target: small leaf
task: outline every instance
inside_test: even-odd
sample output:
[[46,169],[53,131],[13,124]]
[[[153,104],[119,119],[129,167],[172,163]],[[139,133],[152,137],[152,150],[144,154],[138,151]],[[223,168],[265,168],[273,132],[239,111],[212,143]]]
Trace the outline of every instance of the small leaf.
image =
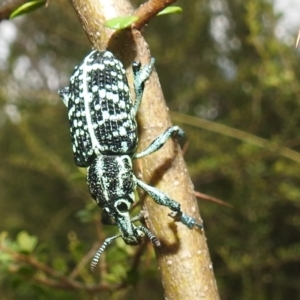
[[178,13],[182,13],[182,8],[178,6],[171,6],[167,7],[158,13],[157,16],[163,15],[166,14]]
[[12,261],[12,255],[8,253],[0,252],[0,262],[3,263],[9,262]]
[[55,269],[56,270],[61,272],[62,273],[68,272],[67,271],[68,269],[65,258],[57,257],[53,260],[52,264]]
[[123,17],[118,17],[108,20],[103,25],[109,28],[118,30],[127,28],[128,27],[133,23],[137,21],[139,17],[135,16],[127,16]]
[[23,14],[25,14],[37,9],[40,7],[45,5],[46,4],[46,0],[32,0],[34,1],[27,2],[19,7],[11,13],[9,19],[12,19]]
[[20,250],[23,251],[30,253],[32,252],[37,244],[37,237],[33,236],[30,236],[27,232],[23,231],[17,235],[17,242]]

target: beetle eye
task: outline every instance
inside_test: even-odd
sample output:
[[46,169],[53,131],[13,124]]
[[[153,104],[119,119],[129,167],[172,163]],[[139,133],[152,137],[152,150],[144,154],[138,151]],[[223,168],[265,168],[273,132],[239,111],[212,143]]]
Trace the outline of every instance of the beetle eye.
[[116,202],[115,206],[117,210],[121,213],[123,213],[128,212],[130,204],[128,201],[120,200]]

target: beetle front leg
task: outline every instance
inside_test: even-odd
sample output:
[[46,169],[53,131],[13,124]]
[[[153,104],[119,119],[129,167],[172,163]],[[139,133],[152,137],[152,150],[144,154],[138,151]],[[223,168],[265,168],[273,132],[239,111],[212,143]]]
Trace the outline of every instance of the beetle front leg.
[[69,95],[69,87],[65,87],[63,88],[58,91],[59,95],[61,98],[66,107],[68,107]]
[[156,59],[152,58],[151,57],[150,64],[145,66],[141,69],[141,63],[135,61],[132,65],[133,72],[134,78],[134,88],[135,94],[134,113],[136,114],[141,102],[143,94],[145,81],[149,78],[154,66],[155,60]]
[[171,209],[173,211],[168,215],[171,217],[176,221],[179,221],[191,229],[194,227],[196,227],[200,229],[203,229],[203,225],[199,223],[193,218],[183,213],[181,209],[181,205],[177,202],[169,197],[164,193],[155,188],[150,186],[146,184],[140,180],[136,179],[137,185],[143,189],[153,198],[155,202],[161,205],[163,205]]

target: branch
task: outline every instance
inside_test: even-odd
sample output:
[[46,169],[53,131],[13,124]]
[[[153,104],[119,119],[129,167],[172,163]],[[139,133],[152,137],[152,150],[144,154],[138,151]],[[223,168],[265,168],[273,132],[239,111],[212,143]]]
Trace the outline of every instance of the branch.
[[141,28],[145,25],[154,17],[161,11],[165,8],[169,6],[173,3],[177,1],[178,0],[163,0],[165,1],[157,0],[150,0],[143,4],[134,12],[134,15],[139,17],[138,21],[135,22],[132,26],[133,29],[141,30]]
[[244,131],[240,130],[221,124],[204,119],[183,114],[176,112],[170,112],[172,119],[178,122],[207,130],[221,134],[221,135],[231,137],[256,146],[265,149],[278,155],[282,156],[291,160],[297,163],[300,163],[300,153],[296,151],[281,145],[277,145],[271,141],[268,140]]
[[195,196],[198,198],[209,201],[214,202],[220,205],[226,206],[232,208],[232,207],[233,206],[228,203],[224,201],[214,197],[207,195],[203,193],[197,192],[199,191],[194,191]]
[[[74,280],[69,277],[42,263],[36,260],[34,256],[21,254],[17,252],[11,250],[2,244],[1,243],[0,250],[4,253],[8,253],[12,257],[15,262],[28,264],[33,267],[37,272],[35,276],[26,277],[26,279],[32,281],[41,283],[47,286],[54,287],[66,290],[85,290],[89,292],[94,292],[108,290],[115,290],[124,287],[124,283],[119,284],[114,286],[106,284],[88,285],[84,283]],[[44,273],[47,276],[41,276],[40,272]],[[16,272],[15,268],[13,268],[13,272]],[[17,275],[22,275],[21,273]]]
[[[165,297],[170,300],[191,299],[219,299],[218,294],[204,232],[189,229],[185,226],[175,222],[168,217],[169,209],[160,206],[140,191],[140,195],[144,200],[144,206],[149,215],[146,222],[151,231],[157,236],[163,245],[160,249],[155,249],[165,291]],[[139,31],[135,29],[143,24],[135,24],[135,28],[114,32],[103,25],[105,21],[116,17],[130,15],[133,10],[128,1],[122,0],[72,0],[73,4],[93,47],[97,49],[104,49],[109,48],[128,68],[135,59],[143,64],[149,63],[150,55],[148,47]],[[157,152],[135,162],[136,176],[145,182],[157,187],[172,198],[181,203],[184,212],[200,220],[196,199],[193,193],[193,186],[190,179],[179,147],[176,142],[168,141],[164,147]],[[139,150],[144,149],[171,124],[168,110],[166,106],[157,74],[153,72],[150,79],[146,83],[145,91],[142,103],[138,113],[139,134]],[[145,7],[137,11],[142,22],[149,21],[149,17],[155,15],[158,11],[148,12]],[[149,1],[147,5],[161,9],[172,2],[168,0],[163,1]]]

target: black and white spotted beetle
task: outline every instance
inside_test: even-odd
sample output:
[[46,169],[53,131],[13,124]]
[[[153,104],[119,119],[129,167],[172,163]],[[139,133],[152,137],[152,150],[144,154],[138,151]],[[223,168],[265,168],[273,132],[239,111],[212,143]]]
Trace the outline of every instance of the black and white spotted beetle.
[[171,217],[190,228],[197,227],[202,229],[202,225],[182,212],[180,204],[170,198],[162,192],[146,184],[134,176],[132,166],[132,159],[137,159],[154,152],[161,148],[170,137],[183,135],[183,131],[177,126],[170,127],[150,144],[148,148],[140,153],[135,153],[138,141],[137,128],[135,117],[143,95],[144,83],[150,75],[155,61],[152,57],[150,64],[141,68],[141,64],[134,62],[132,67],[134,76],[135,103],[133,103],[130,96],[128,83],[122,63],[109,51],[100,51],[93,50],[80,65],[76,67],[70,79],[70,86],[58,91],[68,109],[71,137],[75,162],[78,167],[88,167],[87,174],[87,182],[91,195],[102,209],[102,223],[118,226],[121,234],[107,238],[97,252],[92,261],[91,267],[94,271],[101,254],[114,239],[122,237],[126,244],[137,245],[142,242],[142,237],[146,234],[154,245],[159,246],[160,242],[147,228],[132,224],[140,217],[130,218],[129,210],[134,201],[134,192],[137,186],[145,190],[158,204],[166,206],[172,210]]

